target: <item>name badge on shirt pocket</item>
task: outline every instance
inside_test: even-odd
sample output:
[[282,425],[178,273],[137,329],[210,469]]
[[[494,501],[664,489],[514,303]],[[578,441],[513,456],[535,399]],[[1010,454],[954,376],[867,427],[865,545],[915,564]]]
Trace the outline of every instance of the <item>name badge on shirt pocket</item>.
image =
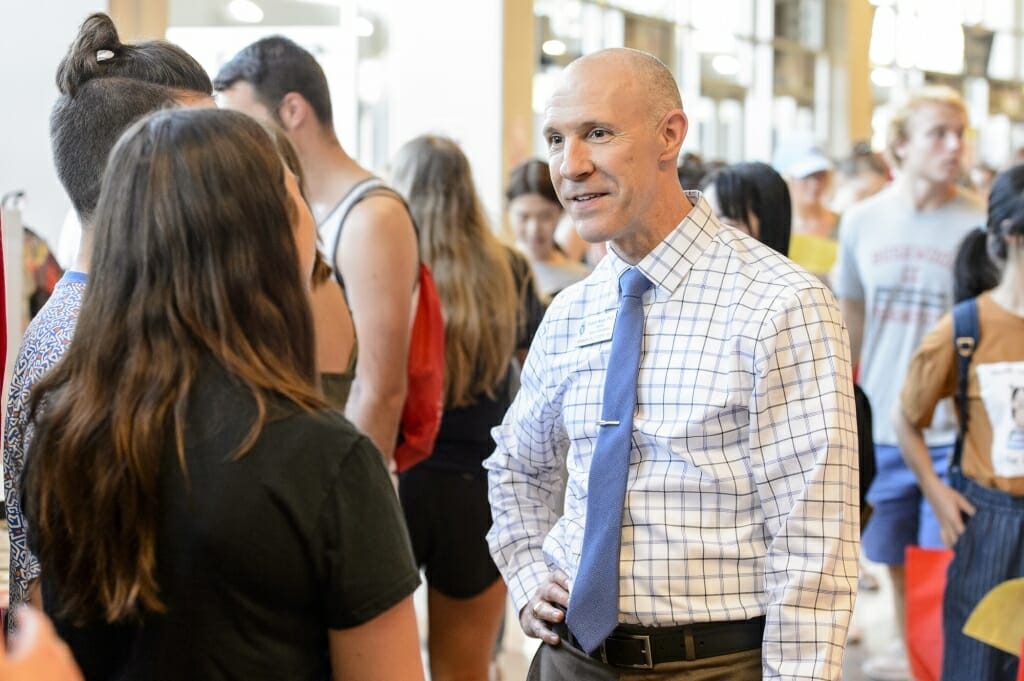
[[576,346],[582,347],[610,340],[612,337],[617,310],[613,309],[592,316],[581,321],[577,335]]

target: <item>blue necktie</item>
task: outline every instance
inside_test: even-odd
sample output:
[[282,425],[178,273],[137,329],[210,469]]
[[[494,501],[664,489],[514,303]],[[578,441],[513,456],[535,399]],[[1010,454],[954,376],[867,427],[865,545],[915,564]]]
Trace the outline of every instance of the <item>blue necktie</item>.
[[617,625],[619,605],[619,564],[623,508],[629,467],[638,370],[643,337],[643,316],[642,295],[652,284],[639,270],[630,267],[620,278],[620,304],[614,326],[603,397],[602,418],[590,467],[585,528],[581,559],[567,611],[567,624],[582,648],[589,653],[598,647]]

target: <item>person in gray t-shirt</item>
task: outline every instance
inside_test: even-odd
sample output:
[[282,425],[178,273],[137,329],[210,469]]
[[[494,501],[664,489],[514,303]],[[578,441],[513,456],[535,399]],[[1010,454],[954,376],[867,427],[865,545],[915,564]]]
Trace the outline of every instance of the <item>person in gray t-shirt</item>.
[[[967,113],[963,100],[952,89],[930,86],[914,94],[890,122],[888,150],[897,173],[892,185],[845,212],[840,226],[839,251],[833,282],[849,332],[854,362],[859,362],[859,380],[872,404],[874,416],[873,432],[878,470],[867,499],[875,508],[861,540],[866,557],[889,566],[898,625],[902,629],[904,618],[904,550],[907,545],[942,546],[935,518],[898,450],[893,415],[910,357],[924,334],[952,305],[952,265],[959,242],[975,226],[984,221],[984,202],[956,185],[962,170]],[[950,412],[941,408],[926,436],[938,471],[943,472],[956,435]],[[899,678],[903,670],[910,677],[901,641],[887,656],[868,660],[864,669],[869,678]]]

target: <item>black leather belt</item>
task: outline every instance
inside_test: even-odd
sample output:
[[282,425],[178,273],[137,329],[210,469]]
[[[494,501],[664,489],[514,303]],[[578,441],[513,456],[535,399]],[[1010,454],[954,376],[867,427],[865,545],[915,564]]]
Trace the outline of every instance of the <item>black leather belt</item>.
[[[766,617],[761,616],[750,620],[715,623],[702,623],[670,627],[648,628],[631,625],[619,625],[613,632],[590,656],[607,664],[619,667],[642,669],[651,669],[658,664],[680,661],[690,661],[761,648]],[[578,649],[582,649],[564,622],[549,626],[563,639]]]

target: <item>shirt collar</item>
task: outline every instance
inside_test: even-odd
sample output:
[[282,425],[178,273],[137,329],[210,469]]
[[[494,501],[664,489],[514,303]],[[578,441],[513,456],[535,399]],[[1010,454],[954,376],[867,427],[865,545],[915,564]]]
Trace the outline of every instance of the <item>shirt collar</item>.
[[[649,253],[635,265],[666,297],[672,295],[683,281],[699,258],[706,250],[721,229],[721,225],[713,215],[707,202],[699,191],[688,190],[684,193],[693,206],[688,214],[672,232]],[[616,281],[631,266],[609,247],[608,256]]]

